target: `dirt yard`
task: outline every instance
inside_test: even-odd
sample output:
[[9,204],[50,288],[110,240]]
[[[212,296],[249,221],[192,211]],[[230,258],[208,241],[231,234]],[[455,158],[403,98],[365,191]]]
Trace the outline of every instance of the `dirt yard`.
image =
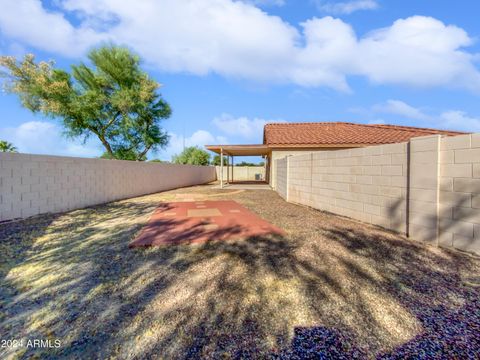
[[[41,216],[0,226],[0,340],[24,340],[41,339],[60,340],[60,347],[38,349],[22,346],[0,348],[0,357],[79,358],[303,358],[307,357],[400,359],[411,356],[418,358],[480,358],[480,258],[459,252],[422,245],[381,229],[285,202],[275,192],[266,190],[216,190],[207,185],[161,193],[56,215]],[[229,199],[237,201],[261,217],[286,231],[287,235],[158,247],[129,249],[128,245],[161,201],[178,201],[182,199]]]

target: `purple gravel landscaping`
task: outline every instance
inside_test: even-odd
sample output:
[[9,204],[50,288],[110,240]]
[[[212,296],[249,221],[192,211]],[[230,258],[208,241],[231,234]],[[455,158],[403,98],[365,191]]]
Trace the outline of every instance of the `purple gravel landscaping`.
[[[63,346],[53,349],[1,348],[0,358],[115,358],[124,359],[251,358],[294,359],[313,358],[336,359],[480,359],[480,258],[462,252],[428,246],[372,226],[285,202],[274,191],[262,190],[231,191],[214,189],[210,185],[180,189],[61,214],[41,216],[0,226],[0,339],[25,338],[60,339]],[[260,236],[244,239],[133,249],[127,247],[161,202],[181,201],[187,197],[194,201],[217,200],[234,200],[262,218],[285,231],[285,236]]]

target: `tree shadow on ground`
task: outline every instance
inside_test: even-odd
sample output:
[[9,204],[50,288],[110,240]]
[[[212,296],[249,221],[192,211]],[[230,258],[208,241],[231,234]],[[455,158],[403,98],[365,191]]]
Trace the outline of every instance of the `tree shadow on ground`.
[[[40,353],[42,357],[78,357],[99,354],[103,356],[123,353],[133,339],[144,336],[146,343],[140,353],[145,357],[163,354],[178,357],[202,354],[265,352],[269,350],[260,339],[269,337],[271,329],[276,327],[275,342],[288,341],[289,324],[274,324],[281,309],[281,299],[269,299],[271,287],[285,287],[290,281],[299,282],[298,277],[323,277],[325,282],[335,286],[326,273],[321,273],[295,258],[293,243],[281,237],[256,237],[235,241],[212,241],[194,246],[188,241],[183,244],[158,248],[130,250],[127,245],[145,222],[127,222],[124,217],[137,218],[152,212],[151,204],[115,203],[101,207],[85,209],[67,219],[57,218],[55,223],[46,223],[41,232],[36,232],[32,250],[14,265],[3,283],[20,291],[12,295],[6,309],[7,317],[1,326],[10,334],[27,334],[29,338],[60,338],[65,342],[62,348],[53,350],[28,349],[24,356]],[[225,231],[234,237],[239,229],[218,229],[219,234],[209,232],[212,239],[223,236]],[[161,336],[151,333],[162,322]],[[201,235],[201,229],[191,229],[191,240],[196,234]],[[150,311],[161,312],[161,316],[148,315]]]
[[[315,227],[314,235],[262,236],[239,240],[233,238],[238,229],[230,229],[233,239],[229,241],[215,241],[216,233],[211,234],[211,241],[201,244],[186,243],[155,248],[129,249],[128,245],[145,223],[159,202],[155,197],[147,201],[134,200],[114,203],[70,213],[46,222],[39,233],[27,229],[18,229],[34,239],[28,249],[16,248],[13,242],[8,246],[22,254],[5,275],[1,283],[18,291],[8,295],[5,305],[6,317],[0,324],[4,337],[61,338],[63,347],[56,349],[22,349],[8,353],[26,357],[34,354],[43,358],[217,358],[223,356],[238,358],[269,358],[339,357],[347,358],[411,356],[436,334],[443,334],[436,344],[451,341],[446,332],[451,316],[460,325],[452,337],[469,336],[479,317],[478,289],[463,284],[461,274],[478,270],[478,263],[454,252],[431,250],[380,230],[371,230],[348,221],[338,225],[328,223],[304,224]],[[195,236],[202,229],[191,229]]]
[[[11,298],[19,293],[20,290],[14,287],[8,286],[7,276],[13,268],[25,262],[29,257],[33,250],[35,239],[44,235],[50,224],[56,220],[59,215],[55,214],[50,214],[44,216],[32,218],[25,221],[13,221],[0,223],[0,310],[0,322],[5,319],[4,307]],[[2,335],[2,330],[0,327],[0,339],[5,339]]]
[[[68,327],[79,314],[83,296],[97,284],[102,282],[101,277],[95,281],[85,274],[95,275],[91,270],[84,268],[98,256],[106,269],[109,263],[105,251],[111,259],[115,246],[110,243],[116,234],[116,225],[107,226],[103,229],[94,227],[100,223],[112,221],[127,214],[134,216],[146,215],[159,204],[119,202],[84,209],[62,214],[49,214],[0,225],[2,260],[0,287],[1,301],[0,338],[5,339],[27,338],[32,339],[48,339],[55,335],[55,328],[60,328],[65,324],[63,333],[68,333]],[[140,227],[126,225],[117,235],[132,236]],[[101,241],[93,247],[88,246],[97,239],[108,235],[111,241]],[[31,355],[36,350],[25,352]],[[13,349],[2,349],[0,353]],[[16,349],[22,353],[27,349]]]
[[[434,251],[414,241],[404,241],[400,244],[396,241],[368,234],[357,228],[330,229],[326,236],[351,251],[351,259],[343,258],[339,259],[359,281],[379,288],[393,297],[418,320],[421,326],[421,331],[411,339],[390,350],[377,354],[377,358],[388,359],[418,358],[422,359],[441,358],[475,358],[480,356],[480,288],[466,281],[461,274],[471,274],[478,270],[478,260],[456,251],[436,249]],[[355,258],[369,259],[366,263],[369,269],[381,274],[381,278],[374,281],[366,271],[355,265]]]

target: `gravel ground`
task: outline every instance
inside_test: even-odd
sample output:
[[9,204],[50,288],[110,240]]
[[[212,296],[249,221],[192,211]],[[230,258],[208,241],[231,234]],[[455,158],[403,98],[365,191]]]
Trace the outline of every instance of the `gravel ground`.
[[[480,358],[480,258],[459,252],[423,245],[378,228],[285,202],[273,191],[262,190],[248,191],[216,190],[209,186],[200,186],[161,193],[56,215],[41,216],[0,226],[0,339],[32,340],[37,339],[61,340],[61,347],[44,349],[23,346],[0,348],[0,358],[177,358],[369,358],[392,359],[415,358]],[[144,249],[129,249],[128,244],[141,228],[160,201],[187,199],[233,199],[287,232],[285,237],[258,237],[249,239]]]

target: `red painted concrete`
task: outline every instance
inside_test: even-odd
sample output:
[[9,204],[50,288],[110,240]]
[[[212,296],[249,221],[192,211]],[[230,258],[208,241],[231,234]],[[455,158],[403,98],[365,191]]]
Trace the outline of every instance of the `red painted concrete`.
[[234,201],[197,201],[193,202],[178,202],[162,203],[152,216],[137,238],[130,243],[129,247],[157,246],[169,244],[179,244],[198,243],[215,240],[242,239],[254,236],[264,236],[270,234],[284,235],[284,231],[262,219]]

